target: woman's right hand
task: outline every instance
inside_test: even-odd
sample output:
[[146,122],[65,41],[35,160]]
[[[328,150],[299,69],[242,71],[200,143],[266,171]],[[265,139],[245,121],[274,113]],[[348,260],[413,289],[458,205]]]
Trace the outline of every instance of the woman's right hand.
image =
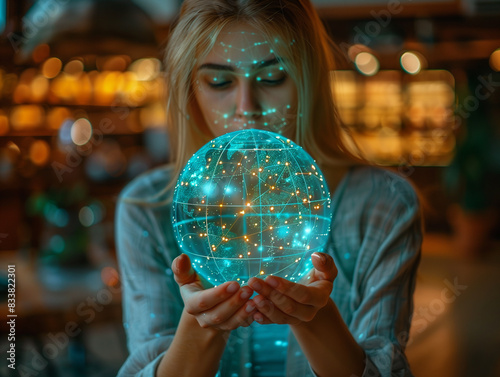
[[253,315],[256,311],[254,302],[250,299],[254,291],[248,286],[240,287],[238,283],[234,281],[225,283],[213,288],[205,289],[199,277],[192,268],[189,257],[185,254],[181,254],[172,262],[172,269],[175,279],[179,286],[181,295],[184,302],[186,312],[195,317],[202,328],[211,328],[224,331],[228,331],[233,330],[239,327],[248,327],[253,321]]

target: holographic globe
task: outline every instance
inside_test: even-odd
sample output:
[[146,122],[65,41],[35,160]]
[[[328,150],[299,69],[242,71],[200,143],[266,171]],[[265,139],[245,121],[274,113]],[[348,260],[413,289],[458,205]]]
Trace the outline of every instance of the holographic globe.
[[263,130],[249,129],[233,132],[216,138],[204,146],[190,159],[180,175],[173,196],[173,219],[174,233],[181,250],[189,256],[196,272],[209,283],[215,286],[234,279],[244,285],[251,277],[273,275],[297,282],[312,268],[310,255],[316,251],[323,251],[329,234],[332,215],[330,194],[324,177],[316,163],[306,151],[290,140],[278,134]]

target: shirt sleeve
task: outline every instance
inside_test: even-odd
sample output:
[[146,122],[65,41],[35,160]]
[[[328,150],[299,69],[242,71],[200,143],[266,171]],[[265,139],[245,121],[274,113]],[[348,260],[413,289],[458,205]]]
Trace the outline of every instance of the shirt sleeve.
[[[350,313],[346,321],[353,336],[365,352],[365,371],[361,377],[408,377],[412,376],[404,351],[407,342],[413,309],[413,296],[417,268],[419,263],[422,238],[422,217],[418,199],[414,189],[407,181],[393,173],[382,171],[368,172],[364,180],[365,200],[360,200],[350,208],[352,214],[360,210],[361,215],[347,216],[348,240],[341,244],[348,252],[357,253],[350,271],[346,271],[340,262],[339,274],[340,280],[345,282],[350,297],[341,301],[344,311]],[[342,250],[336,257],[343,260],[346,250]]]
[[158,230],[159,217],[162,212],[160,207],[155,206],[127,203],[123,193],[116,210],[116,241],[122,284],[122,291],[124,326],[127,337],[129,356],[119,371],[118,376],[138,376],[151,377],[155,376],[156,369],[164,353],[172,341],[182,308],[182,302],[170,266],[170,258],[165,246],[163,231]]
[[387,174],[386,179],[387,188],[373,208],[370,214],[366,232],[360,255],[360,261],[357,279],[359,283],[359,292],[363,298],[350,326],[364,350],[367,357],[365,371],[362,377],[389,376],[407,377],[412,376],[404,351],[408,338],[413,308],[413,296],[417,268],[419,263],[422,238],[422,224],[420,208],[417,197],[411,185],[400,177]]

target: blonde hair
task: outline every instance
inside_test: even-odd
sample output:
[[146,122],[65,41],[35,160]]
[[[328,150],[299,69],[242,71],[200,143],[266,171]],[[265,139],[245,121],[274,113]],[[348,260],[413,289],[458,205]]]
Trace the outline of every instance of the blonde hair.
[[196,104],[194,100],[192,75],[197,65],[211,51],[219,34],[225,26],[235,23],[243,22],[261,31],[290,77],[295,82],[298,95],[295,142],[302,146],[321,166],[344,164],[351,164],[358,159],[350,153],[343,140],[345,139],[339,118],[334,107],[330,83],[330,73],[334,66],[334,46],[310,0],[185,0],[180,13],[169,38],[165,57],[168,123],[172,137],[175,160],[174,181],[189,159],[199,148],[210,140],[210,135],[196,119]]

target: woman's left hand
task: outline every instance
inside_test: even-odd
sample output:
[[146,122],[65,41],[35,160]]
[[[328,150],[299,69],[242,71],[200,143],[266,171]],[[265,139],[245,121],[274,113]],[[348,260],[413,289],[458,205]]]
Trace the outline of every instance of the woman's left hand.
[[254,315],[254,320],[262,324],[268,324],[272,323],[296,325],[310,321],[316,316],[317,312],[325,306],[329,300],[333,286],[333,282],[337,275],[337,269],[332,257],[325,253],[314,252],[311,256],[314,268],[298,283],[294,283],[282,278],[274,276],[269,276],[264,280],[257,278],[250,278],[248,285],[260,295],[253,298],[257,311]]

